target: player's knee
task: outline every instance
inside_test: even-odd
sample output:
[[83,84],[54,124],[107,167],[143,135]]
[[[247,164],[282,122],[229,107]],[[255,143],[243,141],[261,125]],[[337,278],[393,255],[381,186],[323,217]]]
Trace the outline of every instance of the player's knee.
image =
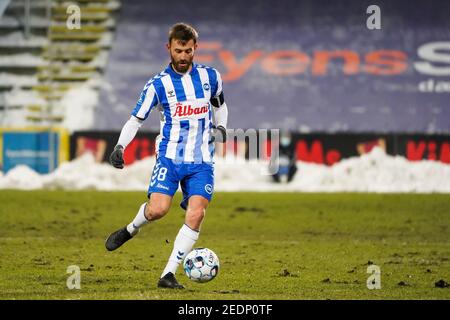
[[152,205],[148,206],[145,214],[147,219],[151,221],[156,220],[161,218],[168,212],[168,208],[167,208],[164,206],[156,204],[150,204]]
[[197,223],[201,223],[203,221],[205,214],[206,210],[202,207],[197,207],[195,208],[189,208],[187,213],[188,217],[189,220]]

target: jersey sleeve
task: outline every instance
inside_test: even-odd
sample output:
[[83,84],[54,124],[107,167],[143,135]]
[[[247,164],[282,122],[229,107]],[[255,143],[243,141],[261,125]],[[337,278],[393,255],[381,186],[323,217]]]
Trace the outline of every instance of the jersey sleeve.
[[223,92],[223,84],[222,79],[220,73],[216,70],[215,69],[217,80],[217,89],[215,94],[214,97],[219,97]]
[[222,79],[220,74],[217,70],[213,69],[213,77],[214,81],[212,84],[213,89],[212,94],[210,101],[214,107],[219,108],[223,105],[225,104],[224,97],[223,88],[223,84]]
[[153,83],[150,83],[145,86],[136,105],[131,114],[132,115],[141,120],[145,120],[148,116],[152,109],[157,106],[159,102],[155,87]]

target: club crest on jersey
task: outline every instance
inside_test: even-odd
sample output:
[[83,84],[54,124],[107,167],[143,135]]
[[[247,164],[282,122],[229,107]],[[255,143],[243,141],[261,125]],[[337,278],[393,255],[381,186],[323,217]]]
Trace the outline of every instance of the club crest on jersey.
[[194,108],[190,105],[185,105],[181,103],[177,103],[176,106],[175,113],[172,115],[175,117],[181,117],[195,115],[204,114],[208,112],[209,110],[209,105],[207,104],[203,106],[199,107],[194,107]]
[[204,83],[206,84],[203,84],[203,88],[205,91],[209,91],[210,89],[210,85],[208,83]]
[[170,98],[175,97],[175,94],[173,90],[171,90],[167,92],[167,98]]
[[208,194],[212,194],[213,188],[211,184],[206,184],[205,186],[205,190]]

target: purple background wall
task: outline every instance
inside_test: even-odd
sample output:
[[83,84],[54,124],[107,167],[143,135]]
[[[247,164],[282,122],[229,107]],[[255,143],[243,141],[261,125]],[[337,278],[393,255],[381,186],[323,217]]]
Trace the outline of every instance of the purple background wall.
[[[230,111],[229,126],[236,128],[280,128],[306,132],[403,132],[450,133],[450,76],[422,74],[414,67],[414,63],[423,60],[418,54],[418,48],[426,43],[441,42],[450,46],[450,1],[304,1],[288,0],[274,1],[252,0],[243,1],[187,0],[144,1],[126,0],[122,4],[116,38],[109,60],[105,75],[107,83],[101,94],[101,101],[97,113],[98,129],[120,129],[132,110],[146,81],[165,67],[169,61],[165,47],[169,27],[175,22],[184,21],[193,24],[199,32],[201,43],[220,42],[222,51],[229,51],[239,63],[253,51],[260,50],[263,54],[238,80],[225,82],[224,87],[226,100]],[[328,66],[327,75],[316,75],[310,62],[304,72],[290,75],[274,75],[264,70],[262,60],[271,53],[280,50],[294,50],[307,55],[312,62],[318,51],[351,50],[359,57],[361,63],[357,65],[354,74],[343,74],[343,59],[333,59]],[[396,75],[373,75],[364,71],[367,66],[366,55],[377,50],[392,50],[404,52],[406,69]],[[382,30],[366,29],[367,8],[371,3],[381,6]],[[224,75],[229,74],[229,70],[219,57],[219,51],[202,48],[197,51],[198,57],[209,55],[211,60],[208,64],[215,67]],[[419,92],[419,84],[424,81],[447,82],[447,92]],[[142,130],[159,130],[159,117],[153,113]],[[450,47],[439,50],[449,62],[432,63],[432,67],[450,68]]]

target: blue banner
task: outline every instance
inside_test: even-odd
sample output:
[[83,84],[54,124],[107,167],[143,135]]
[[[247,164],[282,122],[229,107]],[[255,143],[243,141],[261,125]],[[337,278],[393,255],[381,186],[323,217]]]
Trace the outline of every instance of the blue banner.
[[57,133],[43,132],[3,132],[3,171],[6,172],[18,165],[26,165],[39,173],[48,173],[55,169],[58,163],[59,138]]

